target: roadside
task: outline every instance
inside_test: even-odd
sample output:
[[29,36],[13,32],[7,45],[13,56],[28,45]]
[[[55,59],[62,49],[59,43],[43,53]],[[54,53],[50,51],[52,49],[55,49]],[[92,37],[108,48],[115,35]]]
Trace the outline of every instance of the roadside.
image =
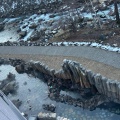
[[88,59],[80,57],[81,58],[76,57],[60,56],[55,56],[45,55],[47,56],[43,55],[35,55],[19,54],[20,55],[14,54],[15,55],[11,54],[7,54],[5,55],[0,55],[1,57],[6,58],[13,58],[22,59],[28,61],[32,60],[34,61],[38,61],[42,62],[47,65],[51,68],[55,68],[53,69],[58,70],[61,68],[61,64],[62,64],[64,59],[67,59],[76,61],[80,63],[80,64],[87,69],[91,70],[95,73],[99,73],[104,76],[110,79],[116,80],[120,80],[120,69],[118,69],[114,67],[107,65],[103,63],[98,62]]

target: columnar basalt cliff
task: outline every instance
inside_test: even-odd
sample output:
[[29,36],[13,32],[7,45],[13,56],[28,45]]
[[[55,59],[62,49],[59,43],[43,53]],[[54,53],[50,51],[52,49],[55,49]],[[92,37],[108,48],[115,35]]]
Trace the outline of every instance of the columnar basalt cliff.
[[35,61],[26,62],[22,60],[18,59],[10,59],[8,60],[0,58],[0,64],[10,64],[16,67],[16,71],[19,73],[27,73],[32,74],[36,77],[37,77],[42,73],[45,75],[51,76],[54,80],[54,78],[62,79],[67,81],[71,81],[72,82],[72,86],[78,89],[79,90],[86,89],[90,89],[94,87],[96,88],[99,93],[104,95],[108,97],[110,100],[115,102],[120,103],[120,84],[119,80],[111,80],[106,78],[99,74],[96,74],[89,70],[86,70],[86,69],[82,67],[82,65],[77,62],[69,60],[64,60],[62,65],[62,69],[61,69],[58,71],[51,69],[46,65],[40,62],[33,62]]
[[51,69],[47,66],[39,62],[34,62],[32,61],[23,65],[23,64],[16,66],[16,70],[19,72],[23,72],[27,71],[25,70],[27,67],[27,70],[31,68],[36,71],[37,70],[38,72],[46,74],[52,76],[54,79],[54,77],[67,80],[71,80],[73,85],[78,87],[78,89],[82,89],[91,88],[94,86],[95,86],[99,93],[105,95],[111,99],[111,100],[115,102],[120,103],[120,82],[116,80],[111,80],[104,77],[99,74],[96,74],[89,70],[86,70],[86,69],[82,67],[82,65],[74,61],[68,60],[64,60],[63,62],[62,69],[58,71],[56,71],[53,69]]

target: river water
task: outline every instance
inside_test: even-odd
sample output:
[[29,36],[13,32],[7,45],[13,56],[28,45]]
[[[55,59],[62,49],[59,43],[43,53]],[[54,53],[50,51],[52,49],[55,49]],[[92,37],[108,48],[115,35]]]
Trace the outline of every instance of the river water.
[[[9,94],[8,96],[10,100],[16,99],[20,99],[22,102],[22,104],[19,109],[20,109],[20,111],[29,115],[37,115],[40,111],[47,112],[42,109],[42,104],[54,104],[56,107],[56,111],[57,115],[65,117],[70,119],[71,120],[120,120],[120,105],[110,102],[112,103],[105,103],[99,106],[93,111],[92,111],[78,107],[74,107],[73,105],[70,105],[53,101],[48,98],[48,88],[46,84],[42,81],[42,76],[41,79],[35,78],[29,75],[25,74],[18,74],[15,69],[15,68],[9,65],[1,65],[0,68],[0,81],[6,78],[9,73],[10,72],[15,74],[17,83],[18,81],[19,86],[17,90],[17,93],[12,95],[13,94]],[[70,92],[66,93],[75,97],[79,98],[79,94],[69,93]],[[30,110],[29,108],[31,107],[32,109]],[[63,93],[65,93],[64,91]]]

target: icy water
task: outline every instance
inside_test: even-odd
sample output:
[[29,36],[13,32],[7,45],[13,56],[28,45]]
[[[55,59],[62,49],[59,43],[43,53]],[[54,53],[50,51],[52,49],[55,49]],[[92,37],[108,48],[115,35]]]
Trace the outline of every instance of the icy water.
[[[26,74],[18,74],[15,69],[15,68],[9,65],[4,65],[0,66],[0,81],[6,78],[8,73],[10,72],[16,75],[16,80],[19,84],[19,87],[16,94],[12,95],[8,95],[8,96],[11,100],[16,99],[20,99],[22,102],[22,104],[20,108],[20,111],[26,113],[30,115],[36,115],[41,111],[47,112],[42,109],[42,104],[48,104],[52,103],[55,104],[56,108],[57,115],[65,117],[70,119],[71,120],[120,120],[120,115],[119,117],[120,111],[120,105],[118,104],[113,103],[105,104],[105,103],[101,105],[96,109],[94,111],[90,111],[86,109],[84,109],[77,107],[72,106],[74,105],[69,105],[62,103],[58,103],[49,99],[47,96],[48,90],[47,85],[42,81],[42,77],[41,76],[41,80],[36,78],[31,77],[33,76],[29,76]],[[79,98],[79,95],[68,92],[66,92],[66,94],[73,95],[71,96]],[[61,92],[63,93],[65,94],[65,92]],[[29,109],[30,107],[31,109],[31,110]]]

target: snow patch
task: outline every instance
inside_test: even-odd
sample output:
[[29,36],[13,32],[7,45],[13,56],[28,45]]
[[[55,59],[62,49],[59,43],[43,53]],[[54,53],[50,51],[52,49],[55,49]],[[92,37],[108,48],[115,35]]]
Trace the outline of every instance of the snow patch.
[[120,53],[120,48],[118,47],[113,47],[109,45],[103,45],[99,43],[93,42],[94,43],[88,42],[53,42],[53,45],[62,46],[88,46],[97,48],[101,48],[101,49],[110,51],[115,52],[116,52]]

